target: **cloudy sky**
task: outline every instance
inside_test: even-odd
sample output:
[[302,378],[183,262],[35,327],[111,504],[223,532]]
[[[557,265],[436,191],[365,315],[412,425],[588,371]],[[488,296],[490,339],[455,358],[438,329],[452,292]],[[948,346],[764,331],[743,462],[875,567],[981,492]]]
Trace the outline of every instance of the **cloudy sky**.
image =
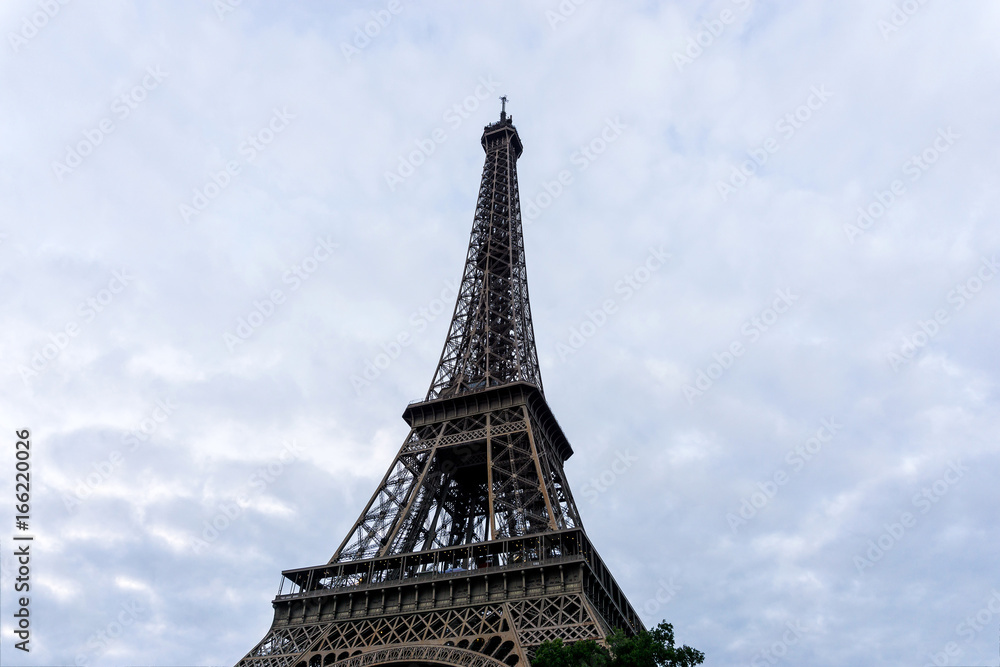
[[[998,5],[988,0],[701,1],[339,2],[185,1],[158,3],[11,0],[0,5],[0,294],[2,355],[0,493],[2,665],[223,665],[237,662],[267,631],[281,570],[326,562],[358,515],[406,434],[402,408],[427,393],[461,272],[482,164],[481,127],[497,118],[503,93],[525,146],[519,173],[534,321],[547,399],[577,453],[566,465],[588,532],[647,625],[665,619],[713,665],[996,665],[1000,611],[996,478],[1000,475],[997,342],[1000,299]],[[14,647],[15,432],[30,429],[31,653]]]

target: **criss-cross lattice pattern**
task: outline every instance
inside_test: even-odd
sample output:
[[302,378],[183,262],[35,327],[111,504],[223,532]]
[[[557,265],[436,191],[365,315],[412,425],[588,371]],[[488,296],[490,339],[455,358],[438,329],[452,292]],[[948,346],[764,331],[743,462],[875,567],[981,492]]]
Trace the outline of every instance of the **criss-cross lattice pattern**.
[[406,451],[405,444],[403,449],[397,456],[378,489],[338,552],[345,559],[352,560],[368,558],[378,555],[380,550],[384,545],[395,520],[404,512],[409,498],[417,487],[416,481],[421,475],[430,459],[429,451]]
[[520,642],[525,646],[537,646],[544,641],[562,638],[566,643],[585,639],[602,639],[602,634],[595,619],[583,597],[579,595],[564,595],[559,596],[523,600],[509,603],[510,612],[515,621]]
[[[395,655],[416,655],[424,650],[436,651],[437,659],[429,661],[473,667],[512,667],[518,663],[516,646],[533,649],[543,641],[560,637],[567,641],[593,638],[598,640],[605,634],[581,595],[560,595],[505,603],[359,620],[348,620],[302,626],[292,629],[273,629],[257,647],[239,663],[238,667],[288,667],[303,659],[307,666],[336,664],[342,667],[385,664]],[[457,649],[451,653],[437,651],[451,648]]]
[[435,611],[352,621],[344,621],[274,629],[258,645],[241,664],[257,667],[273,664],[260,659],[267,658],[275,660],[274,665],[284,664],[277,659],[287,656],[299,656],[306,653],[348,651],[353,652],[378,646],[409,644],[432,644],[450,640],[459,641],[465,638],[467,643],[477,637],[510,633],[510,623],[504,616],[504,605],[486,605],[443,611]]
[[432,643],[441,640],[453,640],[505,632],[510,628],[503,616],[502,605],[488,605],[479,607],[469,607],[462,609],[384,617],[371,620],[337,623],[331,626],[315,650],[337,650],[347,648],[363,648],[395,644]]
[[516,168],[516,161],[521,153],[521,142],[510,118],[504,117],[484,130],[482,142],[486,155],[466,263],[453,317],[438,366],[427,395],[427,399],[450,396],[517,381],[529,382],[542,389],[530,310]]
[[412,428],[382,484],[330,562],[341,562],[469,544],[579,526],[579,517],[564,476],[561,460],[525,405],[519,405]]
[[[508,667],[502,662],[486,654],[471,650],[445,646],[401,646],[364,653],[338,662],[323,662],[323,665],[337,665],[337,667],[365,667],[395,663],[417,664],[422,663],[433,663],[463,667]],[[314,667],[307,663],[306,667]]]
[[[289,664],[288,658],[300,655],[309,649],[323,633],[324,627],[315,625],[303,625],[294,627],[272,629],[269,633],[250,653],[240,664],[254,665],[254,667],[284,667]],[[251,660],[251,658],[266,658],[262,660]]]

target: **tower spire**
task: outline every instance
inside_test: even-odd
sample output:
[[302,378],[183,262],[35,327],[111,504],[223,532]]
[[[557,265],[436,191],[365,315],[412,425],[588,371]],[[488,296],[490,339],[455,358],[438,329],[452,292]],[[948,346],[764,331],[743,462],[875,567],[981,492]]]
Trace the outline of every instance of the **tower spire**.
[[530,312],[516,166],[523,149],[518,133],[505,109],[507,98],[502,96],[501,120],[485,127],[480,141],[486,155],[463,276],[453,316],[438,365],[427,394],[427,399],[451,396],[519,381],[527,382],[543,390]]

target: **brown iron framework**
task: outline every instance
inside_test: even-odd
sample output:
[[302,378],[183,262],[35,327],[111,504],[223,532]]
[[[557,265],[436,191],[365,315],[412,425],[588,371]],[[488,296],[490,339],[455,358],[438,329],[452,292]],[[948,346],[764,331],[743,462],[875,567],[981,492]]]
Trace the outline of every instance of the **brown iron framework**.
[[481,142],[486,154],[466,263],[453,317],[438,366],[427,394],[427,400],[523,380],[542,388],[530,310],[516,169],[516,161],[524,150],[511,118],[502,110],[500,122],[485,127]]
[[440,361],[425,400],[408,406],[402,416],[411,429],[379,487],[328,564],[285,571],[274,605],[274,621],[266,636],[238,663],[238,667],[365,667],[399,662],[481,667],[526,666],[537,646],[548,639],[603,639],[616,627],[633,634],[644,626],[586,536],[562,466],[574,452],[544,399],[530,314],[516,172],[522,144],[504,105],[499,121],[485,127],[482,142],[486,158],[461,288]]

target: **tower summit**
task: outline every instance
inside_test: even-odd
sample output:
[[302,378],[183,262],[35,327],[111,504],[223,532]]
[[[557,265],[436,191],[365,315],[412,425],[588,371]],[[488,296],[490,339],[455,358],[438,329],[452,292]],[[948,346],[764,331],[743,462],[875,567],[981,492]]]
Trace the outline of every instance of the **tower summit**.
[[375,494],[327,564],[284,571],[269,633],[238,663],[238,667],[359,667],[395,663],[419,663],[473,667],[526,667],[537,646],[545,640],[603,639],[617,627],[632,635],[644,626],[586,536],[562,466],[573,451],[544,399],[530,312],[516,168],[523,147],[503,96],[500,120],[485,127],[481,140],[486,155],[461,286],[441,356],[425,400],[408,406],[402,416],[411,429]]

